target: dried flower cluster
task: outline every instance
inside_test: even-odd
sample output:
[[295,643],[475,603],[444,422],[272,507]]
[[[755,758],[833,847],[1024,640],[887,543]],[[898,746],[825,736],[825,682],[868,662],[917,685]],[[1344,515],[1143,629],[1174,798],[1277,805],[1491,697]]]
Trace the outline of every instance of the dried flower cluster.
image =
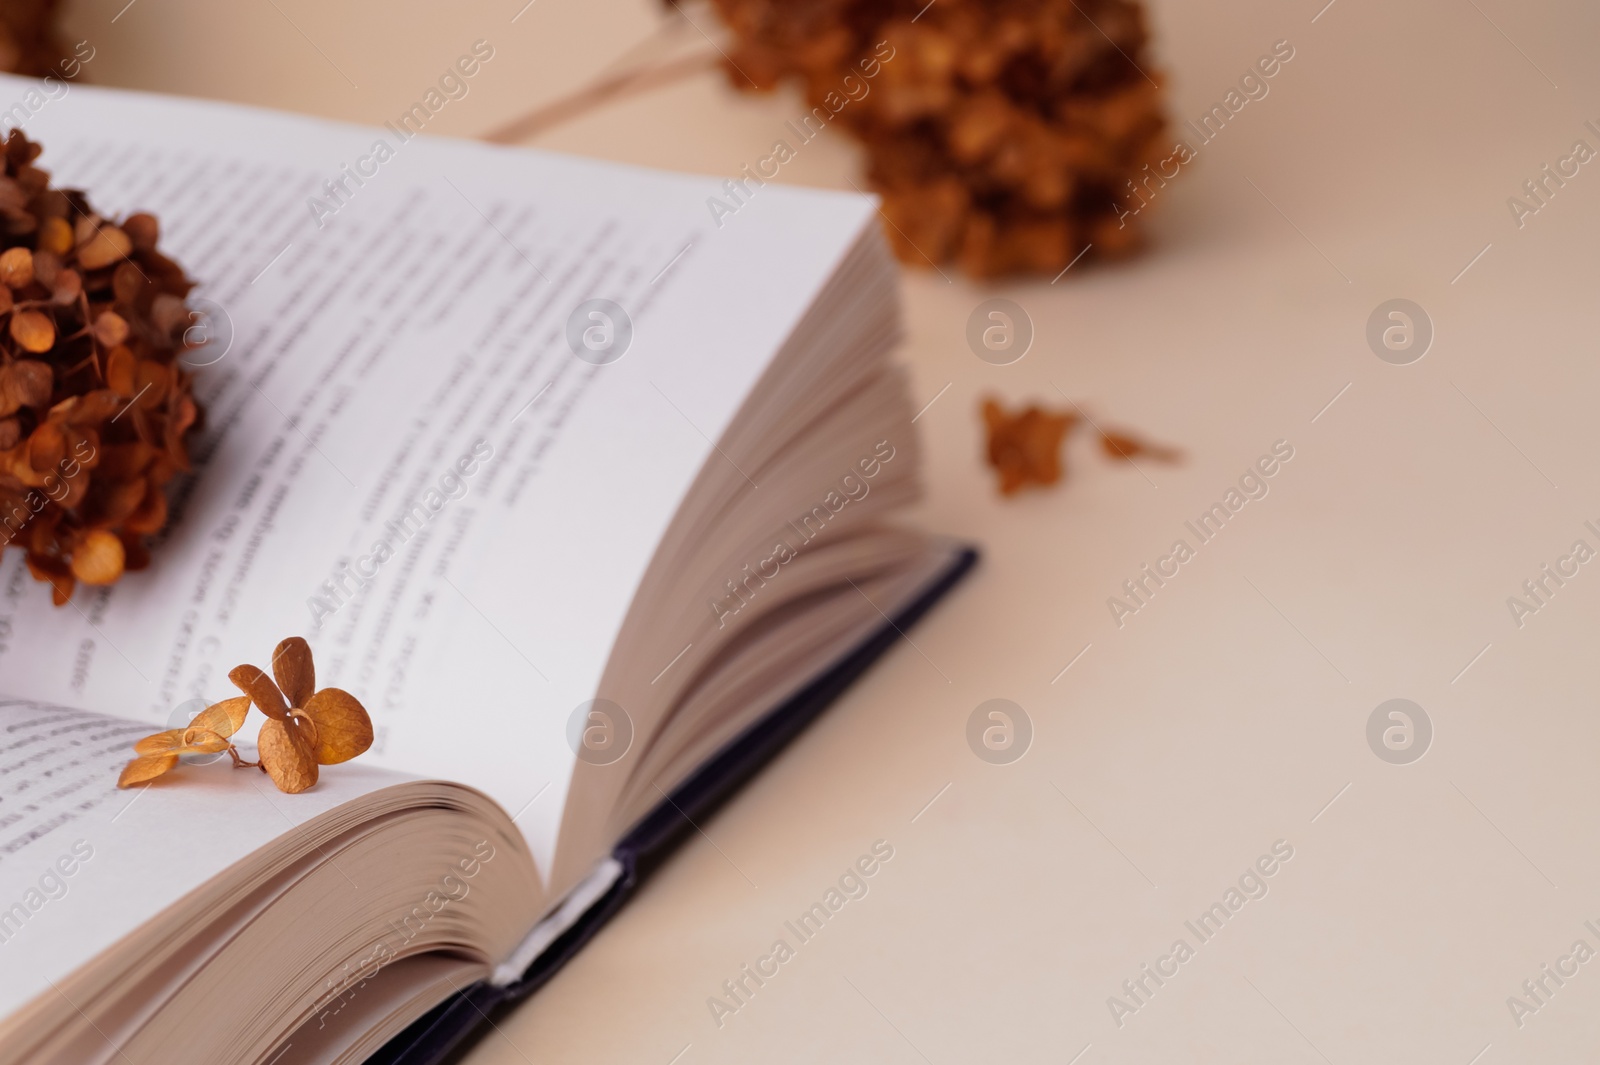
[[[175,767],[183,755],[230,753],[235,768],[260,767],[282,791],[294,794],[307,790],[317,783],[319,765],[332,765],[352,759],[369,749],[374,737],[370,719],[361,702],[337,687],[316,690],[313,656],[305,639],[293,636],[279,643],[271,659],[275,681],[254,665],[243,664],[232,670],[228,676],[246,695],[221,701],[203,710],[186,727],[164,731],[142,739],[134,747],[137,756],[122,771],[117,786],[127,788],[153,780]],[[268,719],[259,729],[257,762],[244,761],[230,739],[244,723],[252,702]]]
[[956,259],[972,276],[1061,271],[1091,244],[1093,255],[1116,256],[1134,249],[1140,236],[1124,206],[1145,166],[1163,157],[1161,92],[1147,58],[1143,8],[1134,0],[878,0],[712,0],[734,35],[729,80],[742,88],[770,89],[788,75],[800,78],[815,115],[844,124],[865,142],[870,154],[870,180],[883,196],[889,237],[901,259],[912,264]]
[[0,68],[7,72],[37,77],[53,73],[65,54],[56,32],[56,23],[60,5],[58,0],[6,0],[0,7]]
[[20,546],[33,577],[51,585],[57,606],[68,600],[78,582],[102,586],[149,562],[144,538],[161,530],[167,519],[166,483],[190,466],[183,438],[200,417],[188,375],[178,360],[189,344],[190,313],[184,301],[192,285],[179,266],[156,250],[159,228],[155,217],[136,213],[117,225],[96,214],[81,191],[50,188],[49,173],[33,165],[41,150],[15,129],[4,143],[4,173],[0,177],[0,546]]
[[[1058,483],[1065,474],[1062,452],[1063,443],[1079,424],[1088,421],[1080,412],[1053,412],[1034,403],[1010,413],[993,398],[984,399],[981,410],[987,430],[986,460],[996,472],[1001,493],[1010,496],[1028,486],[1045,487]],[[1110,458],[1132,462],[1143,457],[1165,462],[1178,462],[1183,454],[1177,449],[1145,442],[1127,433],[1095,428],[1103,452]]]

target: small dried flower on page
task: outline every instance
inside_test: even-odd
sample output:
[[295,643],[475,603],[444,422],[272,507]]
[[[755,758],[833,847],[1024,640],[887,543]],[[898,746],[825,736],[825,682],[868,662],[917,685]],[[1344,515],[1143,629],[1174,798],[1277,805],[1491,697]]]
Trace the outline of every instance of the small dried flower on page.
[[185,727],[156,733],[140,740],[133,746],[137,756],[125,766],[118,780],[118,787],[126,788],[158,778],[176,766],[183,755],[220,753],[232,749],[229,739],[242,726],[248,713],[250,700],[244,696],[227,699],[206,708]]
[[276,682],[255,666],[241,665],[229,673],[229,677],[269,719],[262,727],[258,740],[261,765],[281,791],[295,793],[310,789],[318,780],[318,766],[337,764],[365,752],[374,740],[370,716],[358,700],[338,688],[315,690],[313,658],[308,643],[301,637],[292,637],[281,642],[273,654],[272,667]]
[[[123,770],[117,785],[125,788],[150,782],[172,769],[183,755],[229,753],[235,768],[261,768],[283,792],[299,793],[316,785],[319,766],[344,762],[368,750],[375,737],[369,715],[357,699],[336,687],[316,690],[314,665],[310,647],[302,637],[291,637],[279,643],[272,657],[273,678],[249,663],[235,667],[228,676],[245,694],[210,706],[183,728],[167,730],[142,739],[135,746],[136,757]],[[243,724],[253,703],[267,718],[258,735],[259,762],[244,761],[230,740]]]

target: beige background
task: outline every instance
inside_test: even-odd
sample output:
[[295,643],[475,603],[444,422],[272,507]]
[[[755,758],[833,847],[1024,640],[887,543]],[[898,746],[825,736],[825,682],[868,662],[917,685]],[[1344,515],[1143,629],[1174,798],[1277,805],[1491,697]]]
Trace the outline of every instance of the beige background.
[[[1600,565],[1588,565],[1519,630],[1505,600],[1600,521],[1594,240],[1600,218],[1600,164],[1583,169],[1519,230],[1505,201],[1600,120],[1593,5],[1473,0],[1234,2],[1154,5],[1153,17],[1175,118],[1196,118],[1278,39],[1297,55],[1161,199],[1153,253],[1126,267],[1076,267],[1067,278],[990,287],[911,270],[905,277],[912,362],[931,454],[930,491],[920,522],[982,543],[986,560],[972,580],[695,838],[560,977],[478,1044],[472,1065],[520,1062],[966,1061],[1536,1062],[1576,1060],[1600,1038],[1600,962],[1586,964],[1519,1030],[1505,1001],[1600,921],[1595,637],[1600,616]],[[295,0],[78,0],[71,24],[97,47],[90,79],[380,122],[405,108],[472,39],[491,40],[497,56],[439,122],[475,135],[596,75],[663,17],[639,0],[511,0],[444,5]],[[727,175],[765,154],[798,98],[738,96],[710,74],[549,132],[537,144],[598,156]],[[1003,502],[979,463],[979,396],[1062,402],[1057,387],[1097,417],[1183,446],[1184,465],[1111,468],[1080,441],[1065,488]],[[1119,630],[1105,601],[1280,438],[1296,455],[1223,533]],[[878,838],[893,843],[894,860],[737,1014],[717,1027],[706,1003]],[[1295,858],[1120,1029],[1105,1000],[1159,955],[1277,839],[1292,843]],[[1008,368],[978,361],[962,336],[971,309],[995,293],[1018,300],[1037,326],[1033,350]],[[1430,353],[1409,367],[1379,362],[1363,340],[1367,315],[1393,296],[1420,302],[1437,328]],[[967,716],[995,696],[1016,700],[1033,720],[1033,747],[1014,765],[985,765],[965,745]],[[1368,714],[1396,695],[1423,705],[1437,733],[1420,762],[1386,765],[1366,745]],[[832,131],[802,151],[783,179],[839,187],[861,178],[858,150]]]

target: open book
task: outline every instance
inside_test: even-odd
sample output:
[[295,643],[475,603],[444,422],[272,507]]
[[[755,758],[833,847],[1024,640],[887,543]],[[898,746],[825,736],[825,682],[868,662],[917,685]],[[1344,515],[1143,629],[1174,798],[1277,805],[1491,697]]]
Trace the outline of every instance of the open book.
[[[728,198],[724,182],[417,136],[409,123],[368,129],[227,106],[75,87],[32,108],[26,127],[59,185],[84,187],[108,214],[149,209],[163,221],[163,247],[199,279],[209,343],[192,361],[207,419],[150,568],[54,607],[13,550],[0,555],[0,1063],[431,1061],[499,999],[534,988],[617,906],[651,857],[797,730],[971,564],[972,553],[886,521],[917,496],[919,453],[904,373],[889,358],[897,333],[897,283],[868,198],[752,185],[735,215],[714,221],[706,200]],[[132,742],[233,693],[225,675],[296,633],[311,640],[321,685],[352,691],[375,719],[374,749],[299,795],[280,794],[258,770],[188,765],[140,791],[113,789]],[[35,83],[1,78],[0,98],[24,99]]]

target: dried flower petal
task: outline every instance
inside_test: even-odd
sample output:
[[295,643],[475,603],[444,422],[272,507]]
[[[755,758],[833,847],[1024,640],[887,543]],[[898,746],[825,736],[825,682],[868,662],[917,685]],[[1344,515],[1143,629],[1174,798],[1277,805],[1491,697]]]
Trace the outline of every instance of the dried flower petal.
[[305,708],[315,689],[315,673],[312,653],[308,643],[302,637],[294,636],[281,641],[274,652],[271,663],[274,676],[280,689],[290,706]]
[[122,225],[135,248],[142,250],[154,250],[159,238],[159,224],[157,219],[150,214],[141,212],[129,216]]
[[177,754],[156,754],[137,757],[129,762],[121,772],[117,784],[118,788],[128,788],[154,779],[164,774],[178,764],[179,758]]
[[65,460],[68,444],[66,433],[57,422],[45,421],[38,426],[30,436],[27,445],[27,461],[33,472],[41,474],[51,473]]
[[34,253],[33,262],[34,280],[48,288],[53,288],[63,267],[62,257],[46,250],[39,250]]
[[114,534],[105,530],[95,530],[88,533],[72,553],[71,566],[74,577],[89,585],[108,585],[113,583],[121,576],[124,569],[125,553],[121,540]]
[[67,305],[76,302],[83,293],[82,279],[78,271],[71,269],[62,269],[57,274],[52,286],[51,300],[58,304]]
[[1104,452],[1110,457],[1130,461],[1142,457],[1147,457],[1164,462],[1179,462],[1182,457],[1182,450],[1162,445],[1152,444],[1130,435],[1107,431],[1101,433],[1101,442]]
[[139,534],[152,534],[158,531],[165,525],[168,509],[166,494],[155,483],[147,482],[147,487],[137,508],[123,520],[123,531]]
[[262,766],[280,790],[290,794],[302,792],[315,785],[318,777],[317,762],[313,754],[312,745],[297,722],[273,719],[263,724],[258,737],[259,756]]
[[361,703],[348,693],[336,688],[325,688],[312,695],[304,707],[305,714],[316,726],[315,758],[320,764],[329,765],[346,761],[366,751],[371,745],[374,735],[370,718]]
[[10,365],[0,369],[0,415],[10,414],[22,407],[41,408],[49,403],[54,381],[54,374],[49,364],[36,360],[20,359]]
[[86,270],[93,270],[104,268],[126,257],[132,250],[133,245],[127,234],[119,228],[109,225],[101,225],[85,240],[81,240],[77,249],[78,260]]
[[141,755],[177,753],[183,744],[184,729],[170,729],[143,738],[134,744],[134,750]]
[[162,293],[154,298],[151,305],[150,316],[151,322],[162,336],[170,337],[181,328],[186,328],[190,322],[190,313],[186,304],[180,297],[167,293]]
[[1072,414],[1055,414],[1033,404],[1013,414],[1006,412],[994,399],[986,399],[982,410],[988,433],[987,460],[998,474],[1002,494],[1011,495],[1028,485],[1047,486],[1060,481],[1063,471],[1061,458],[1062,442],[1078,419]]
[[151,409],[159,406],[165,398],[173,376],[166,365],[147,359],[138,362],[135,379],[137,402],[142,408]]
[[252,701],[248,695],[226,699],[211,705],[197,715],[190,723],[190,727],[206,729],[223,737],[232,737],[245,722]]
[[73,233],[71,225],[60,217],[49,217],[42,222],[39,230],[38,243],[39,248],[60,256],[70,251],[73,245]]
[[134,745],[134,750],[141,755],[173,754],[178,755],[219,753],[230,746],[226,736],[207,728],[192,725],[188,727],[168,730],[143,738]]
[[13,314],[10,326],[10,333],[13,339],[27,351],[38,353],[48,352],[54,346],[56,338],[56,329],[52,320],[40,311],[28,310]]
[[271,719],[281,721],[287,718],[288,708],[280,690],[264,672],[254,665],[243,664],[230,671],[229,679],[246,694],[259,709]]
[[108,353],[105,360],[104,377],[107,388],[122,396],[131,398],[136,392],[135,380],[138,367],[137,360],[132,351],[125,346],[116,346]]
[[182,747],[179,754],[204,754],[219,753],[231,746],[226,737],[205,728],[191,727],[182,731]]
[[121,344],[127,339],[129,331],[128,322],[113,311],[104,311],[95,319],[92,330],[96,340],[106,347],[114,347]]
[[22,289],[31,284],[34,279],[33,252],[25,247],[11,247],[0,254],[0,283],[14,289]]

